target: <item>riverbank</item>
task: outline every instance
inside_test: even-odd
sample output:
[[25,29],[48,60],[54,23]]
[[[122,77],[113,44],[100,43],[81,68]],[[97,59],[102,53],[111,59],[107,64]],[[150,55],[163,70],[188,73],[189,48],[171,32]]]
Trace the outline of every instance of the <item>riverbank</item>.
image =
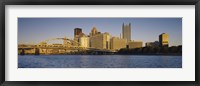
[[[179,54],[170,53],[166,54],[36,54],[39,55],[138,55],[151,56],[182,56],[182,54]],[[36,55],[34,54],[24,54],[27,55]],[[20,54],[19,53],[19,55],[20,55]]]

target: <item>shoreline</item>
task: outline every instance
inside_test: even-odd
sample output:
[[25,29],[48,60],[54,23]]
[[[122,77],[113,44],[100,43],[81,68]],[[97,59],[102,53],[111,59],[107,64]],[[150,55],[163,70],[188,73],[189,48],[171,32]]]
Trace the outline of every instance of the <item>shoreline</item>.
[[[33,55],[37,56],[44,55],[86,55],[97,56],[101,56],[99,55],[103,56],[110,55],[110,56],[114,55],[112,56],[117,55],[128,55],[126,56],[131,55],[129,56],[134,55],[136,55],[141,56],[139,55],[144,56],[182,56],[182,54],[41,54],[37,55],[33,54],[24,54],[27,55]],[[23,56],[23,55],[18,54],[18,55]]]

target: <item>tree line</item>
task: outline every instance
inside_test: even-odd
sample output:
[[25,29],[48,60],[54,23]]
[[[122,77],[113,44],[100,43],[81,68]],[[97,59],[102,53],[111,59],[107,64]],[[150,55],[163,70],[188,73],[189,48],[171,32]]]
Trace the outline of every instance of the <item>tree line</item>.
[[180,45],[178,46],[164,47],[149,47],[135,48],[123,48],[118,51],[117,54],[128,55],[130,55],[139,54],[137,55],[142,54],[147,54],[147,55],[151,54],[156,55],[161,55],[159,54],[164,55],[182,55],[182,45]]

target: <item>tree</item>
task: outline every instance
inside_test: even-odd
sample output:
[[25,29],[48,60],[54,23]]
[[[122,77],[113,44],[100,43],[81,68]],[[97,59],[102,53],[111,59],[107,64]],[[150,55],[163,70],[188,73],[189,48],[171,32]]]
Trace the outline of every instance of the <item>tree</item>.
[[164,53],[166,53],[164,54],[168,53],[168,47],[161,47],[161,51],[159,52]]

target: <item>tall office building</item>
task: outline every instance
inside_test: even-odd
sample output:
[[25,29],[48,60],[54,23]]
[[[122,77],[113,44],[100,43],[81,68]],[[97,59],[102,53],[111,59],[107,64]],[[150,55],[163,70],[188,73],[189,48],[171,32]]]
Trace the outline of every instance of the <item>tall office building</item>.
[[110,37],[109,33],[105,32],[105,33],[95,35],[95,36],[90,37],[90,47],[98,49],[110,49]]
[[94,28],[91,30],[90,36],[93,36],[99,33],[100,32],[98,32],[96,27],[92,27]]
[[124,25],[124,24],[123,22],[122,31],[122,37],[123,39],[127,39],[128,42],[131,41],[131,24],[129,22],[129,25]]
[[78,37],[82,32],[82,29],[80,28],[75,28],[74,31],[74,38]]
[[122,48],[126,48],[127,40],[126,39],[122,39],[117,37],[112,37],[110,40],[110,46],[111,44],[110,48],[113,50],[118,50]]
[[164,33],[163,32],[160,36],[159,34],[159,42],[161,47],[165,46],[168,47],[168,34]]

